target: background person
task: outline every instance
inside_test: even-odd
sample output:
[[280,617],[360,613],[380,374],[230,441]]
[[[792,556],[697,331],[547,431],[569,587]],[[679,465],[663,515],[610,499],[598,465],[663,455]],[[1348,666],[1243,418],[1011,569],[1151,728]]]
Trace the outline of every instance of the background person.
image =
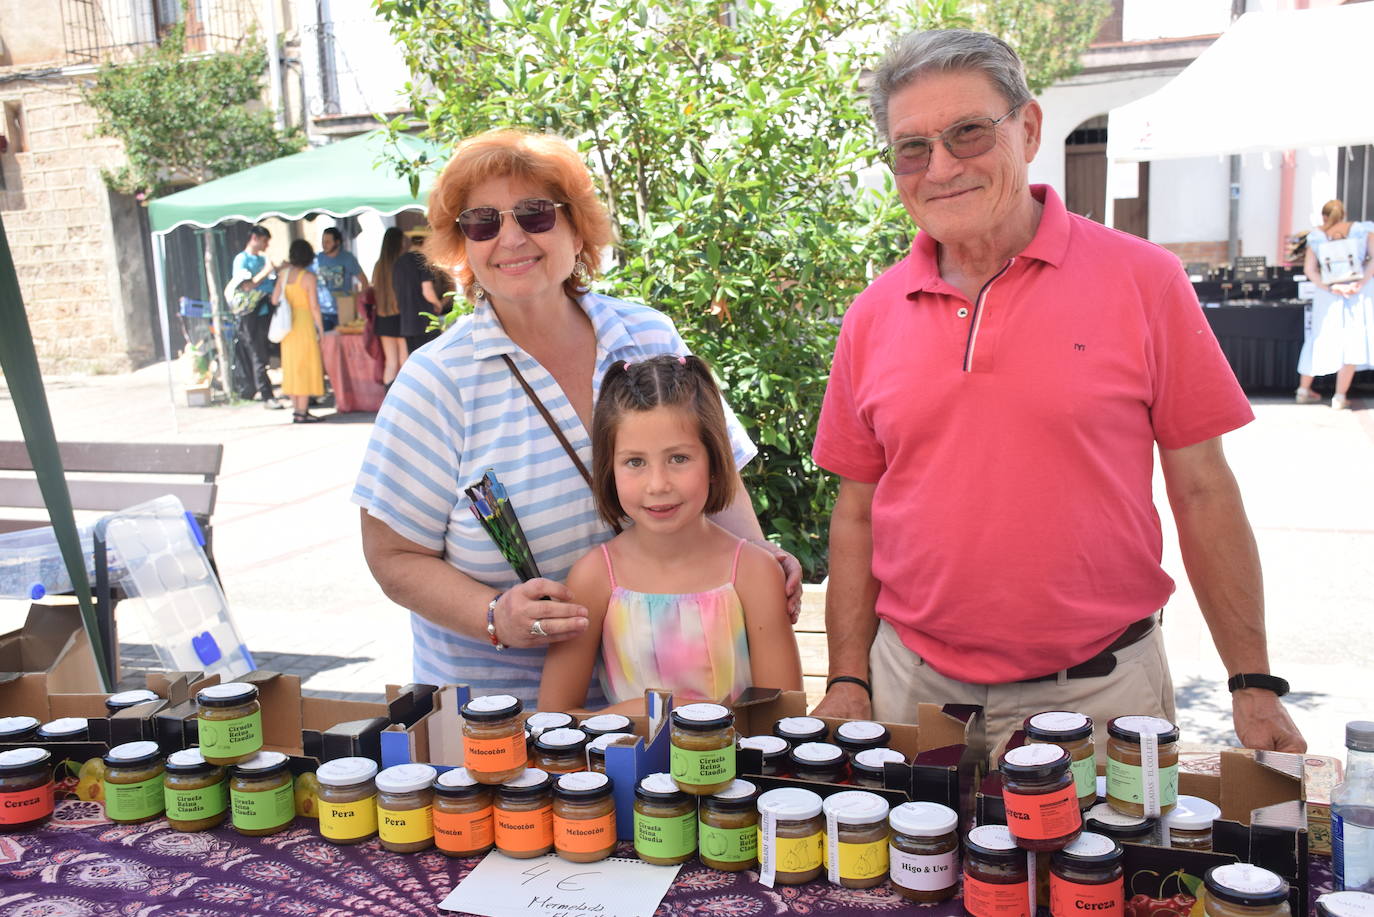
[[248,282],[262,294],[260,306],[248,313],[240,316],[240,331],[247,341],[250,358],[250,375],[265,407],[269,409],[279,409],[284,406],[274,396],[273,385],[268,375],[269,355],[268,329],[272,308],[271,297],[274,291],[273,274],[277,268],[268,261],[265,253],[270,241],[270,232],[263,226],[255,225],[249,229],[249,237],[244,249],[234,258],[231,274],[246,273],[251,278]]
[[317,292],[317,279],[311,269],[315,256],[312,246],[304,239],[295,239],[290,245],[288,258],[289,266],[279,274],[272,300],[273,305],[280,303],[284,297],[292,312],[292,329],[280,343],[282,366],[282,392],[291,398],[294,410],[292,423],[314,423],[323,419],[309,413],[309,398],[324,395],[323,367],[319,338],[324,333]]
[[382,347],[384,363],[382,385],[390,387],[409,353],[400,329],[400,318],[396,295],[392,282],[393,269],[397,261],[410,247],[410,239],[398,228],[393,226],[385,229],[378,259],[374,266],[371,287],[375,308],[374,329]]
[[[1348,393],[1356,370],[1371,368],[1374,361],[1374,283],[1374,260],[1370,259],[1369,238],[1374,222],[1348,222],[1343,202],[1332,199],[1322,207],[1323,224],[1308,233],[1303,272],[1316,288],[1311,309],[1310,328],[1305,336],[1298,362],[1300,384],[1294,395],[1298,403],[1315,403],[1322,399],[1311,387],[1315,376],[1337,373],[1331,408],[1339,410],[1349,408]],[[1323,279],[1322,260],[1325,253],[1329,260],[1335,249],[1327,243],[1353,241],[1353,269],[1361,275],[1356,279],[1328,284]]]
[[438,315],[447,311],[447,305],[441,297],[439,288],[442,282],[436,278],[423,253],[415,247],[418,236],[408,234],[409,247],[402,253],[393,266],[392,283],[399,315],[399,328],[409,354],[438,336],[439,331],[430,329],[430,320],[423,313]]
[[367,278],[355,256],[344,248],[342,234],[336,227],[328,227],[321,233],[321,250],[317,253],[315,261],[315,272],[321,281],[321,309],[325,332],[331,331],[339,324],[340,309],[351,317],[357,317],[355,294],[365,294],[369,286]]

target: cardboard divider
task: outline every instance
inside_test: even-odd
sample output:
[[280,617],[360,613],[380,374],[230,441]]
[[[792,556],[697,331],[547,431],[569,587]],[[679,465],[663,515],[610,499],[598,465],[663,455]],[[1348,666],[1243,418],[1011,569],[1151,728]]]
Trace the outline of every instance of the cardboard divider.
[[632,840],[634,836],[633,821],[634,791],[639,781],[648,774],[669,772],[671,729],[667,726],[674,701],[670,692],[650,690],[645,692],[646,715],[631,716],[632,730],[640,739],[633,745],[612,745],[605,748],[606,775],[611,778],[616,811],[617,835],[620,840]]
[[472,695],[467,685],[449,685],[441,687],[411,684],[404,687],[386,685],[387,708],[393,712],[393,723],[380,734],[380,763],[383,768],[414,762],[428,763],[443,771],[461,765],[463,760],[462,718],[459,711]]

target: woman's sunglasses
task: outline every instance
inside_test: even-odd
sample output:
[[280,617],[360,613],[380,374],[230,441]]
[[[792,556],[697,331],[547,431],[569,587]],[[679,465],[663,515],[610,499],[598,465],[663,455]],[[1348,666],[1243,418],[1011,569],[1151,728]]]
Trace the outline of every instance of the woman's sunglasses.
[[470,208],[461,212],[456,220],[457,224],[468,240],[475,242],[488,241],[500,234],[502,215],[511,214],[520,228],[527,233],[534,234],[547,232],[554,227],[556,220],[556,210],[565,204],[542,198],[531,198],[518,201],[510,210],[500,210],[489,206]]

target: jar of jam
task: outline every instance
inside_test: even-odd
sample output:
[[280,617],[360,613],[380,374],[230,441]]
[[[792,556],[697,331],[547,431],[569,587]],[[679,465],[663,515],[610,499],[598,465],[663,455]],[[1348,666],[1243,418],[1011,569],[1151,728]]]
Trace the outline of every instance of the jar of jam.
[[799,779],[830,783],[841,783],[845,781],[848,772],[846,755],[839,746],[821,742],[807,742],[792,747],[789,757],[790,768],[793,776]]
[[1374,894],[1354,891],[1336,891],[1320,895],[1316,901],[1316,917],[1374,917]]
[[963,906],[972,917],[1031,917],[1031,889],[1025,851],[1018,847],[1016,841],[1005,826],[987,825],[977,827],[968,832],[965,843],[963,886]]
[[50,752],[43,749],[28,747],[0,751],[0,832],[22,832],[39,827],[49,820],[54,810],[54,787]]
[[886,787],[885,766],[888,762],[907,764],[906,758],[902,753],[890,748],[877,748],[860,751],[851,760],[851,782],[856,786],[874,789],[882,789]]
[[1280,876],[1268,870],[1248,864],[1237,863],[1211,867],[1204,876],[1204,904],[1207,917],[1290,917],[1289,886]]
[[435,768],[426,764],[412,763],[392,766],[378,773],[375,779],[377,794],[378,835],[383,848],[396,853],[416,852],[428,849],[434,845],[433,784],[437,775]]
[[672,776],[681,790],[692,795],[710,795],[728,786],[736,775],[736,735],[733,725],[734,715],[724,706],[708,703],[694,703],[673,710],[671,714],[671,741],[670,760]]
[[786,771],[790,747],[784,739],[772,735],[759,735],[739,739],[739,747],[759,750],[762,761],[758,776],[778,776]]
[[153,691],[146,689],[136,689],[110,695],[105,702],[106,709],[111,715],[121,710],[141,704],[160,700],[159,696]]
[[819,718],[807,716],[785,717],[775,721],[772,734],[785,740],[790,747],[809,742],[825,742],[828,737],[828,726]]
[[219,826],[227,819],[229,806],[228,787],[225,768],[206,761],[198,748],[190,748],[170,754],[165,761],[163,783],[165,809],[168,825],[175,830],[186,832],[204,831]]
[[325,762],[315,771],[319,787],[317,794],[320,832],[323,838],[336,844],[345,845],[357,844],[370,839],[378,833],[377,792],[375,781],[378,771],[378,763],[366,757],[344,757]]
[[69,742],[86,741],[89,737],[89,724],[87,718],[73,717],[66,717],[53,720],[38,727],[36,737],[41,740],[48,741]]
[[759,831],[760,882],[766,886],[803,884],[817,878],[824,868],[825,828],[821,797],[815,793],[801,788],[785,787],[763,793],[758,799]]
[[584,719],[579,727],[591,738],[611,733],[633,733],[633,723],[629,717],[621,714],[601,714]]
[[106,771],[103,780],[104,802],[107,817],[112,821],[124,824],[141,823],[162,817],[165,807],[163,784],[164,764],[158,744],[149,740],[122,744],[111,749],[104,757]]
[[1123,849],[1111,838],[1091,833],[1083,833],[1069,845],[1051,855],[1049,887],[1051,915],[1068,917],[1085,913],[1110,917],[1121,917],[1125,908],[1124,882],[1122,864]]
[[880,723],[869,721],[850,721],[837,726],[834,735],[835,744],[839,745],[851,759],[861,751],[886,747],[890,739],[890,731]]
[[29,716],[0,717],[0,743],[18,743],[31,741],[37,738],[37,732],[40,724],[38,719]]
[[889,877],[895,891],[903,898],[923,904],[937,903],[952,898],[958,889],[959,869],[957,825],[958,814],[946,806],[930,802],[910,802],[893,807],[887,818],[891,833],[889,852]]
[[1156,818],[1169,812],[1177,802],[1179,728],[1165,719],[1148,716],[1121,716],[1108,722],[1107,801],[1115,809],[1126,814]]
[[695,797],[683,791],[671,775],[659,773],[647,775],[636,786],[633,818],[635,851],[640,860],[656,865],[676,865],[690,859],[697,850],[697,809]]
[[543,732],[554,729],[571,728],[576,727],[576,720],[572,715],[564,712],[536,712],[531,714],[525,719],[524,724],[526,730],[531,739],[537,739]]
[[1212,850],[1213,823],[1222,816],[1219,807],[1207,800],[1195,796],[1179,795],[1174,809],[1160,819],[1162,843],[1177,849],[1208,851]]
[[1055,745],[1033,744],[1011,749],[1002,755],[999,766],[1003,782],[1003,796],[1009,830],[1022,848],[1040,851],[1058,850],[1070,843],[1082,831],[1082,819],[1073,778],[1070,772],[1069,753]]
[[263,731],[261,710],[256,686],[240,683],[227,683],[204,688],[196,696],[198,733],[201,752],[207,762],[218,765],[236,764],[253,756],[263,747]]
[[1085,830],[1106,836],[1120,843],[1129,843],[1151,845],[1157,844],[1159,836],[1157,820],[1122,814],[1104,802],[1094,806],[1084,814]]
[[756,807],[758,791],[755,785],[748,781],[737,779],[724,789],[713,795],[701,798],[698,813],[698,856],[704,866],[721,871],[736,872],[754,868],[758,863],[758,816]]
[[613,745],[634,747],[639,738],[631,733],[609,733],[604,735],[598,736],[588,742],[586,748],[588,770],[599,773],[606,773],[606,748]]
[[235,765],[231,768],[230,793],[231,823],[235,830],[246,836],[264,836],[278,833],[289,827],[295,815],[294,784],[287,756],[275,751],[261,751]]
[[524,727],[520,720],[522,705],[520,700],[510,695],[493,695],[472,699],[462,707],[464,746],[464,763],[470,776],[481,784],[498,785],[517,777],[525,770],[529,759]]
[[862,791],[843,791],[824,798],[823,808],[826,824],[826,841],[824,862],[830,882],[847,888],[873,888],[887,880],[889,857],[888,803],[876,794]]
[[435,795],[433,817],[436,848],[449,857],[469,857],[483,854],[494,848],[493,788],[477,782],[464,768],[454,768],[438,775],[433,785]]
[[612,781],[604,774],[585,771],[558,776],[554,781],[553,804],[554,849],[558,856],[571,862],[584,863],[599,861],[611,855],[617,843],[615,803],[612,794]]
[[541,769],[529,768],[499,786],[496,792],[493,809],[495,846],[501,853],[514,858],[533,858],[550,852],[554,846],[552,777]]
[[1070,754],[1071,769],[1081,810],[1095,805],[1097,772],[1092,718],[1078,713],[1065,711],[1048,711],[1029,716],[1024,722],[1027,743],[1043,743],[1057,745]]
[[585,747],[588,741],[587,735],[579,729],[571,728],[555,728],[543,732],[534,739],[534,766],[551,774],[559,774],[579,772],[586,769]]

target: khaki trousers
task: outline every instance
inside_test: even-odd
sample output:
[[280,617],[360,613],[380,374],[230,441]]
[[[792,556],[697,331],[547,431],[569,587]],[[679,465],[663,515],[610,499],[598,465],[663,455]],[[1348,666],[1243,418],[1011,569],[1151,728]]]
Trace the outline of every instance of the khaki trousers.
[[978,705],[984,708],[986,720],[986,746],[992,768],[1006,742],[1027,716],[1043,711],[1064,710],[1086,714],[1094,720],[1096,749],[1099,762],[1105,761],[1107,720],[1117,716],[1135,714],[1160,716],[1173,722],[1176,714],[1172,681],[1159,625],[1136,643],[1115,652],[1117,666],[1111,674],[1102,677],[988,685],[966,683],[941,675],[904,645],[889,623],[882,620],[869,655],[874,717],[881,721],[902,723],[915,722],[917,703]]

